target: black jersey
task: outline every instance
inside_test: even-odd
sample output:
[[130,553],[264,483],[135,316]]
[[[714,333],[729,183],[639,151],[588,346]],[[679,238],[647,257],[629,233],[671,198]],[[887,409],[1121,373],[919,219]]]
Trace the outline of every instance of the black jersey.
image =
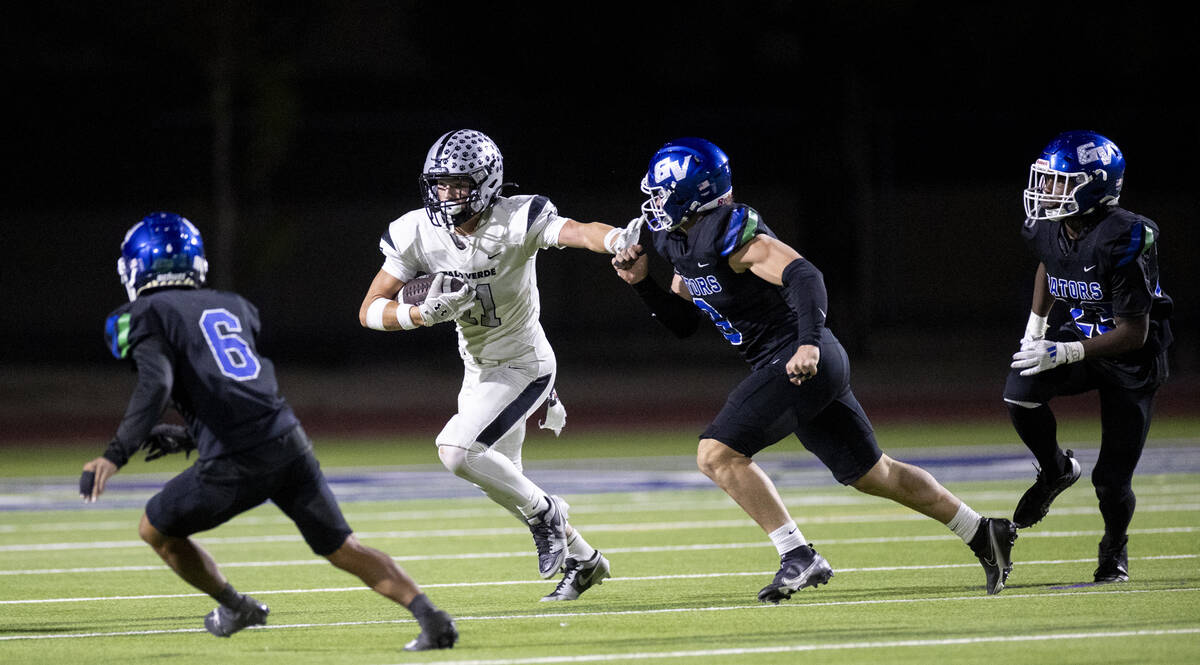
[[113,445],[131,455],[160,416],[163,404],[151,404],[153,395],[169,395],[177,410],[183,415],[196,441],[201,461],[249,449],[281,437],[300,423],[279,393],[272,363],[258,353],[255,343],[261,324],[257,309],[238,294],[207,289],[168,289],[151,291],[114,311],[106,321],[106,338],[111,352],[117,358],[134,360],[139,373],[139,385]]
[[787,304],[779,287],[766,282],[749,271],[737,273],[729,266],[729,256],[759,234],[776,237],[753,208],[739,204],[729,204],[710,211],[697,219],[687,230],[653,232],[653,243],[657,253],[668,260],[685,282],[695,305],[707,314],[725,337],[753,367],[759,368],[786,351],[788,357],[796,351],[798,337],[796,317]]
[[1068,306],[1071,318],[1061,330],[1079,341],[1112,331],[1116,318],[1134,318],[1149,314],[1149,330],[1144,348],[1119,356],[1090,359],[1122,385],[1131,388],[1149,387],[1165,378],[1165,360],[1161,357],[1172,340],[1169,322],[1174,303],[1160,286],[1158,258],[1159,228],[1151,220],[1115,206],[1094,214],[1098,219],[1085,226],[1078,238],[1070,239],[1062,221],[1026,221],[1022,233],[1034,254],[1045,266],[1050,295]]

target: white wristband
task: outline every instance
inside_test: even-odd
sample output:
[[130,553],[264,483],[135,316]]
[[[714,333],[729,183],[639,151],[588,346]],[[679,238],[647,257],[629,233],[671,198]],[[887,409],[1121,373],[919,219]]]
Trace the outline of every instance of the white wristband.
[[369,306],[366,315],[366,324],[368,328],[382,331],[386,330],[383,321],[384,310],[389,301],[388,299],[380,297],[375,299]]
[[412,306],[402,302],[398,302],[398,306],[396,312],[396,317],[398,322],[402,329],[407,330],[411,330],[420,327],[412,320],[411,313]]
[[1084,359],[1085,353],[1082,342],[1074,341],[1062,343],[1062,347],[1065,355],[1064,363],[1073,363]]
[[607,232],[604,238],[604,248],[611,254],[616,254],[617,252],[614,244],[624,230],[616,227]]

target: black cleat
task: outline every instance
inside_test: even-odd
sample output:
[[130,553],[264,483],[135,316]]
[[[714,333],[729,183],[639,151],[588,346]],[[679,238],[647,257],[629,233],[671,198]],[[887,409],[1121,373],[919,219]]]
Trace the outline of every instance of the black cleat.
[[1127,552],[1126,545],[1129,538],[1125,537],[1117,544],[1109,544],[1107,536],[1099,544],[1099,565],[1094,574],[1094,582],[1099,583],[1106,583],[1125,582],[1129,581]]
[[205,617],[204,624],[206,629],[215,636],[228,638],[233,634],[248,627],[266,624],[266,620],[270,610],[267,606],[248,596],[244,596],[242,603],[238,609],[234,610],[221,605],[214,609]]
[[558,496],[547,495],[548,507],[528,521],[538,556],[539,572],[543,578],[550,578],[563,567],[566,557],[567,545],[566,529],[568,504]]
[[1047,470],[1039,469],[1035,483],[1023,494],[1014,511],[1013,522],[1018,528],[1025,528],[1034,525],[1046,516],[1053,501],[1058,495],[1076,482],[1081,477],[1081,467],[1078,461],[1074,458],[1072,450],[1066,450],[1067,471],[1061,475],[1051,477]]
[[404,651],[418,651],[453,648],[459,637],[456,626],[451,616],[443,610],[437,610],[424,622],[421,633],[404,647]]
[[567,558],[565,564],[565,574],[553,592],[541,598],[541,602],[554,601],[568,601],[577,599],[581,594],[593,586],[602,584],[602,580],[610,577],[610,565],[607,559],[597,550],[593,556],[587,562],[580,562],[573,558]]
[[835,573],[826,560],[813,549],[810,544],[797,547],[781,556],[781,565],[772,582],[758,593],[758,601],[778,604],[780,601],[789,599],[794,592],[806,587],[815,587],[828,582]]
[[986,573],[986,590],[989,595],[998,594],[1004,587],[1012,568],[1011,551],[1017,537],[1016,525],[1007,519],[997,518],[982,518],[976,534],[968,544],[981,563]]

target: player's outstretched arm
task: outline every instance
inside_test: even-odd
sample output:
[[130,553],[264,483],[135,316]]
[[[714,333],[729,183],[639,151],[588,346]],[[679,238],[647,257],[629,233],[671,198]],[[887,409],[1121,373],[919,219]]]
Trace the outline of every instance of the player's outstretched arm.
[[559,233],[558,244],[565,247],[584,249],[599,253],[612,253],[605,246],[605,236],[615,228],[610,225],[598,222],[590,223],[583,223],[569,218],[562,227]]
[[558,244],[567,247],[586,249],[598,253],[617,254],[637,243],[644,220],[640,216],[621,229],[601,222],[584,223],[568,218],[559,233]]
[[674,274],[670,292],[664,290],[649,274],[649,257],[642,252],[642,245],[634,244],[616,253],[612,261],[613,268],[621,278],[630,285],[647,306],[652,316],[661,323],[678,338],[685,338],[694,333],[698,326],[700,318],[699,310],[691,304],[691,298],[687,291],[682,279],[678,274]]

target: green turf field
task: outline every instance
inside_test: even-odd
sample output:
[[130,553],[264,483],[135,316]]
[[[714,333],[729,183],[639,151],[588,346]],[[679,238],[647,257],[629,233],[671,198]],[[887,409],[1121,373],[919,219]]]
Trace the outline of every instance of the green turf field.
[[[833,485],[783,491],[803,531],[837,571],[829,586],[804,590],[779,606],[761,606],[754,597],[778,567],[776,554],[759,529],[717,489],[576,495],[555,487],[571,504],[571,522],[612,561],[614,577],[573,603],[538,603],[555,583],[539,579],[527,529],[484,498],[349,502],[344,511],[363,541],[395,556],[435,601],[456,616],[462,639],[453,651],[411,654],[400,649],[417,631],[409,615],[311,554],[287,519],[268,504],[197,538],[219,561],[235,586],[271,606],[269,625],[221,640],[204,633],[200,619],[215,604],[178,580],[136,536],[137,509],[106,510],[103,503],[69,510],[0,511],[0,663],[385,663],[424,662],[503,663],[648,662],[695,663],[997,663],[1200,663],[1200,474],[1138,475],[1138,510],[1131,529],[1129,584],[1089,586],[1102,526],[1087,479],[1060,497],[1047,520],[1020,533],[1010,585],[997,597],[983,595],[983,571],[965,546],[942,526],[893,504]],[[527,443],[527,459],[689,454],[695,445],[691,433],[654,435],[538,436]],[[316,440],[325,469],[434,462],[428,442],[326,441]],[[100,447],[50,446],[0,449],[5,477],[72,475]],[[1002,424],[950,427],[880,427],[884,447],[1015,441]],[[946,483],[982,514],[1009,515],[1027,480]],[[1194,422],[1156,424],[1152,445],[1200,444]],[[183,459],[146,465],[138,458],[114,482],[185,467]],[[1084,441],[1096,433],[1091,425],[1066,423],[1063,439]]]

